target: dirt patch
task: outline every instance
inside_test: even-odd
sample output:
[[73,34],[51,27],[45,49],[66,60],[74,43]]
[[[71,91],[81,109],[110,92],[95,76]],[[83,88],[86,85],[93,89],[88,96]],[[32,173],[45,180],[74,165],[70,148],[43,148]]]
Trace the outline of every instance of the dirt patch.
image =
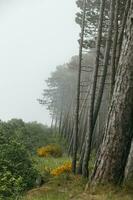
[[26,196],[28,197],[26,198],[31,198],[31,197],[40,195],[45,194],[50,191],[51,191],[51,188],[50,187],[42,186],[43,187],[36,188],[29,191],[28,191]]

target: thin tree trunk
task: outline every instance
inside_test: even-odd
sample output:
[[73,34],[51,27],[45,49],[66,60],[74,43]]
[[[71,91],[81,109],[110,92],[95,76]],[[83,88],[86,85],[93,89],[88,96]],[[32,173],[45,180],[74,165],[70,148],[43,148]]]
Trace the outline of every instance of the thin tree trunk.
[[73,155],[73,147],[72,149],[73,145],[73,134],[75,127],[73,127],[73,132],[72,132],[69,144],[68,149],[68,155]]
[[85,147],[86,143],[84,142],[82,146],[81,154],[80,157],[78,165],[77,172],[78,174],[82,174],[82,168],[83,160],[85,152]]
[[118,33],[118,22],[119,6],[120,0],[117,0],[116,3],[115,13],[114,28],[114,35],[112,49],[111,65],[111,96],[110,94],[111,98],[113,93],[115,81],[115,73],[116,67],[115,65],[116,61],[115,63],[116,59],[116,51],[117,47]]
[[56,115],[54,127],[54,133],[56,136],[57,131],[58,121],[57,115]]
[[61,134],[61,130],[62,124],[63,120],[62,122],[63,116],[63,110],[61,110],[59,123],[59,136]]
[[79,153],[83,152],[82,151],[82,147],[84,142],[85,142],[85,138],[87,130],[88,118],[88,106],[85,111],[84,121],[83,126],[82,133],[80,137],[80,142]]
[[101,79],[99,91],[96,103],[94,114],[93,127],[95,126],[96,121],[100,107],[103,95],[105,82],[107,73],[108,66],[110,53],[112,40],[112,33],[113,27],[114,17],[115,5],[115,1],[117,0],[111,0],[110,17],[110,21],[108,33],[106,45],[105,56],[104,55],[103,71],[102,77]]
[[77,91],[77,97],[76,112],[75,129],[74,139],[73,146],[73,150],[72,167],[72,172],[75,173],[76,173],[76,169],[77,155],[78,138],[79,121],[79,113],[80,97],[80,90],[81,78],[82,56],[83,41],[84,37],[85,20],[86,10],[86,0],[84,0],[83,3],[83,12],[82,23],[81,38],[80,42],[79,57],[79,69],[78,74]]
[[52,130],[53,128],[54,118],[54,114],[52,114],[51,127]]
[[91,86],[91,82],[87,89],[86,95],[82,104],[81,107],[79,114],[79,120],[81,116],[84,109],[84,107],[87,103],[89,95],[90,95],[90,91],[91,87],[90,84]]
[[94,110],[95,96],[96,92],[97,78],[99,65],[100,51],[102,35],[103,20],[104,14],[105,4],[105,0],[102,0],[101,4],[100,13],[99,25],[98,30],[98,34],[96,50],[96,58],[94,70],[93,80],[92,87],[91,92],[92,90],[90,102],[89,115],[89,119],[88,126],[89,124],[88,131],[86,139],[85,152],[83,162],[83,168],[82,166],[83,172],[82,171],[84,177],[88,176],[88,163],[90,155],[91,144],[93,129],[93,114]]
[[69,126],[68,130],[67,139],[68,145],[70,142],[73,131],[73,116],[70,116],[69,119]]

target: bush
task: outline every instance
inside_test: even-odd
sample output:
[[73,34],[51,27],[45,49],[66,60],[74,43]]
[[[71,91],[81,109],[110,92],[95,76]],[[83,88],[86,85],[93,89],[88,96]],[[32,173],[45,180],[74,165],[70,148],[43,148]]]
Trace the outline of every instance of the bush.
[[[26,150],[23,146],[12,139],[13,140],[7,141],[2,144],[0,144],[0,190],[0,199],[10,199],[15,197],[24,191],[31,188],[35,183],[35,181],[37,174],[36,170],[33,167],[32,163]],[[0,132],[0,136],[2,135]],[[1,136],[0,138],[1,140]]]
[[36,149],[41,146],[46,145],[48,144],[52,136],[51,129],[48,127],[42,124],[35,122],[26,123],[19,119],[13,119],[9,121],[8,121],[7,125],[9,126],[12,132],[12,135],[16,135],[14,136],[17,137],[17,142],[18,140],[21,144],[23,141],[23,143],[27,149],[31,154],[35,154],[36,153]]
[[12,198],[17,195],[18,195],[22,192],[24,185],[23,186],[23,181],[21,176],[17,177],[14,176],[16,175],[13,175],[9,170],[8,172],[6,168],[1,171],[3,172],[0,172],[0,199],[7,199],[5,198],[9,199],[10,197],[10,200],[12,196]]
[[71,172],[72,166],[71,162],[67,162],[62,165],[56,168],[51,171],[51,175],[56,176],[58,176],[65,173],[70,173]]
[[38,148],[37,151],[37,155],[40,157],[46,157],[50,156],[55,157],[61,157],[62,155],[62,150],[60,146],[53,144],[54,145],[51,144],[49,145],[48,145],[44,147]]

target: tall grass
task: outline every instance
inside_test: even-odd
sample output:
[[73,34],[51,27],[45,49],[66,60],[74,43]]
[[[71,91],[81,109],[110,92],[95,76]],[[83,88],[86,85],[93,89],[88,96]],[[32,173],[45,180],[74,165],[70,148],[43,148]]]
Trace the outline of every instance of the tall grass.
[[42,158],[41,158],[37,156],[34,157],[35,165],[36,169],[41,173],[43,172],[45,167],[52,169],[56,168],[61,165],[65,162],[68,162],[72,160],[68,157],[66,156],[65,156],[57,158],[50,157]]

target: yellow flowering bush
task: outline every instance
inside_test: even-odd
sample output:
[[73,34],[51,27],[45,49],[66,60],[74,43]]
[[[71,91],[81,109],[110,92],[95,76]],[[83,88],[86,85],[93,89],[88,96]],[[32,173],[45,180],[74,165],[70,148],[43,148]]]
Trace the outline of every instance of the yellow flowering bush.
[[70,173],[72,168],[72,166],[71,162],[67,162],[62,165],[52,170],[51,171],[51,175],[56,176],[58,176],[64,173]]
[[37,151],[37,155],[40,157],[46,157],[50,156],[55,157],[61,157],[62,155],[62,150],[60,146],[53,144],[48,145],[43,147],[38,148]]

